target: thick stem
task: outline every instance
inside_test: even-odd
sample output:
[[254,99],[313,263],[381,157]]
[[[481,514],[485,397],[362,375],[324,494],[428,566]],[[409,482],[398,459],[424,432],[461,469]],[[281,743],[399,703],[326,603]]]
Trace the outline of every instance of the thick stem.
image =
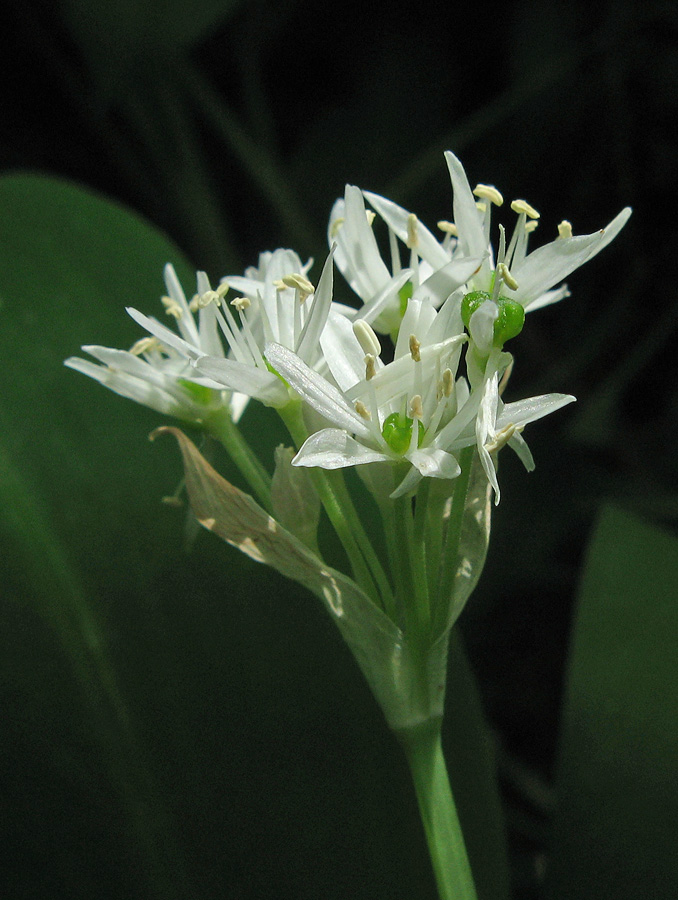
[[409,729],[400,731],[397,735],[404,749],[411,772],[437,884],[440,900],[477,900],[476,890],[450,785],[442,749],[440,733],[441,720],[437,719]]

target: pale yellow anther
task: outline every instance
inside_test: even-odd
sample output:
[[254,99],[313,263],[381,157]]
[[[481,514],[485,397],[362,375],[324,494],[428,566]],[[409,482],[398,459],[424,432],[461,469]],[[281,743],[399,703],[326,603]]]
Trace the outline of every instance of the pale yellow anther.
[[572,225],[568,220],[563,220],[558,226],[558,234],[560,239],[570,238],[573,236]]
[[371,380],[375,376],[376,372],[376,357],[372,354],[365,354],[364,360],[366,368],[366,372],[365,377],[367,381]]
[[450,234],[454,236],[458,236],[458,231],[457,227],[454,223],[447,220],[441,220],[437,222],[437,227],[446,234]]
[[333,220],[330,226],[329,233],[330,238],[333,239],[337,236],[339,230],[344,223],[345,219],[344,217],[338,217]]
[[539,224],[537,220],[530,220],[525,222],[525,232],[529,234],[533,232],[537,229],[538,225]]
[[524,213],[528,218],[534,219],[538,219],[541,215],[526,201],[522,199],[517,199],[511,202],[511,209],[518,214]]
[[418,245],[418,221],[417,216],[413,213],[409,213],[407,221],[407,237],[406,246],[411,249],[415,249]]
[[442,379],[443,395],[446,397],[450,397],[452,393],[454,386],[454,377],[451,369],[448,368],[443,371],[442,375]]
[[367,321],[360,319],[356,319],[353,323],[353,331],[364,353],[373,355],[375,357],[379,356],[381,352],[381,346],[376,334]]
[[474,189],[473,193],[480,198],[486,199],[497,206],[501,206],[503,203],[503,197],[499,191],[495,187],[479,183]]
[[204,294],[197,296],[197,305],[199,309],[205,308],[212,303],[219,305],[221,299],[219,293],[213,290],[207,290]]
[[355,403],[355,409],[358,414],[365,420],[370,421],[372,417],[370,412],[362,401],[358,400]]
[[368,224],[368,225],[372,226],[373,223],[376,217],[376,213],[374,211],[370,210],[366,210],[366,216]]
[[157,349],[161,346],[157,338],[153,336],[147,336],[136,341],[131,348],[129,352],[133,355],[138,356],[152,350]]
[[487,209],[487,204],[483,202],[476,202],[476,206],[478,210],[482,213],[485,213]]
[[188,305],[190,313],[194,313],[198,311],[200,307],[199,306],[200,294],[195,294],[190,301]]
[[411,334],[409,338],[409,350],[413,361],[418,362],[421,360],[420,348],[421,344],[420,343],[414,334]]
[[508,288],[514,291],[518,289],[519,285],[518,284],[511,274],[507,266],[503,263],[499,263],[497,266],[497,273]]
[[523,430],[525,426],[517,426],[514,424],[509,424],[495,434],[492,440],[484,445],[486,450],[490,453],[496,452],[508,443],[515,434],[520,434]]
[[422,419],[423,417],[423,412],[422,399],[421,395],[417,394],[412,396],[411,400],[409,405],[411,414],[413,418]]
[[166,296],[161,297],[161,301],[165,309],[166,314],[172,316],[178,320],[183,316],[183,310],[179,303],[170,297]]
[[230,301],[230,305],[242,313],[246,310],[251,306],[251,302],[249,298],[242,296],[244,297],[237,297]]
[[315,289],[311,282],[303,275],[299,273],[292,273],[281,278],[284,286],[298,290],[300,293],[300,299],[304,299],[308,296],[314,293]]

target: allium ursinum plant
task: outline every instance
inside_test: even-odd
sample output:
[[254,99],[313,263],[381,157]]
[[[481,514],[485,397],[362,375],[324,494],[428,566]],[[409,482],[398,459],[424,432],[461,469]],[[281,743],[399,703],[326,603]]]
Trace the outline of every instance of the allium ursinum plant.
[[[605,230],[577,238],[564,221],[555,240],[528,254],[527,245],[539,214],[523,199],[510,204],[518,219],[508,240],[501,225],[496,253],[491,242],[491,206],[503,204],[500,192],[487,184],[471,189],[459,160],[446,153],[454,197],[454,221],[438,223],[444,235],[440,242],[415,216],[385,198],[349,186],[333,207],[328,230],[331,249],[316,287],[309,279],[310,266],[288,249],[260,255],[259,265],[212,288],[203,272],[198,274],[197,292],[189,303],[168,265],[166,312],[175,319],[178,332],[132,309],[129,313],[148,333],[129,352],[93,346],[83,348],[101,364],[70,358],[67,364],[132,399],[198,427],[224,443],[259,502],[224,480],[178,428],[160,429],[175,434],[183,456],[187,491],[198,521],[240,550],[304,585],[320,597],[353,652],[410,763],[441,898],[474,898],[475,892],[440,746],[449,633],[482,572],[489,539],[491,502],[501,498],[496,467],[499,450],[508,443],[529,471],[535,465],[522,433],[526,425],[575,400],[568,394],[551,394],[503,403],[513,357],[504,347],[522,331],[526,313],[568,296],[562,280],[616,237],[631,213],[625,208]],[[273,476],[239,432],[237,421],[251,399],[279,413],[295,446],[276,450]],[[381,513],[387,554],[382,560],[357,512],[342,472],[354,466]],[[326,565],[316,539],[322,507],[346,552],[350,573]],[[335,262],[362,303],[358,310],[333,301],[333,267]],[[373,231],[376,214],[387,224],[390,265],[385,264]],[[393,344],[385,362],[378,333]],[[408,250],[407,266],[401,266],[400,243]]]

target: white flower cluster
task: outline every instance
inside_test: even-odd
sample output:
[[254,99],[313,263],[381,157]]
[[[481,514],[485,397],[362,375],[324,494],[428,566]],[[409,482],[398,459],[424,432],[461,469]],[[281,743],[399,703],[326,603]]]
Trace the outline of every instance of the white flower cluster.
[[[290,249],[261,254],[258,265],[241,276],[229,276],[213,291],[204,273],[198,273],[198,293],[188,303],[170,265],[165,272],[169,296],[163,299],[167,313],[175,318],[179,333],[133,309],[128,313],[149,333],[128,352],[93,346],[83,348],[102,364],[71,358],[66,363],[127,397],[179,418],[205,424],[212,410],[227,408],[236,422],[250,397],[280,409],[303,402],[311,432],[294,458],[294,465],[330,469],[374,463],[386,464],[398,474],[390,496],[410,494],[422,478],[454,479],[459,473],[458,453],[474,444],[499,502],[494,454],[505,444],[512,446],[529,471],[534,463],[521,433],[527,424],[575,400],[567,394],[550,394],[505,404],[500,397],[512,357],[502,347],[521,331],[526,313],[568,296],[562,279],[599,252],[618,234],[631,213],[625,208],[606,228],[586,236],[573,236],[569,222],[562,222],[555,240],[528,254],[528,240],[539,214],[523,199],[510,204],[518,219],[509,239],[500,225],[496,254],[490,239],[491,209],[504,203],[497,188],[480,184],[472,191],[460,161],[449,151],[446,156],[453,189],[455,222],[440,222],[441,241],[411,213],[384,198],[349,185],[332,210],[328,230],[331,249],[316,288],[308,279],[309,267]],[[356,309],[333,302],[333,268],[335,264],[363,305]],[[372,228],[376,215],[387,225],[390,260],[386,264]],[[378,334],[389,335],[395,345],[391,360],[383,362]]]

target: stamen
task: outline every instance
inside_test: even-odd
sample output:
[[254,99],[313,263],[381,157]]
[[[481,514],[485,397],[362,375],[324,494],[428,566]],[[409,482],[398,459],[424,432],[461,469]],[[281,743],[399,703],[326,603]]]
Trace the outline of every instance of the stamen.
[[237,309],[241,313],[248,309],[251,305],[250,299],[246,297],[237,297],[230,301],[230,305]]
[[371,227],[376,217],[376,213],[374,211],[370,210],[366,210],[366,216],[369,227],[370,225]]
[[490,453],[497,451],[507,444],[515,434],[519,434],[524,430],[524,426],[517,426],[514,424],[509,424],[495,434],[492,440],[484,445],[486,450]]
[[559,238],[564,239],[571,238],[573,235],[572,227],[571,223],[567,220],[563,220],[558,226],[558,232]]
[[130,349],[130,354],[137,356],[141,355],[151,350],[160,349],[161,345],[157,338],[153,336],[147,336],[136,341]]
[[192,314],[198,311],[200,307],[199,306],[200,294],[195,294],[192,298],[188,305],[189,310]]
[[447,220],[441,220],[437,222],[437,227],[446,234],[449,234],[453,236],[458,236],[458,228],[454,223]]
[[417,231],[418,221],[416,215],[413,213],[409,213],[407,221],[407,236],[406,245],[409,249],[413,249],[417,247],[419,242]]
[[183,314],[183,309],[177,301],[167,296],[161,297],[161,301],[165,309],[166,314],[172,316],[178,320],[182,318]]
[[299,273],[294,273],[285,276],[281,279],[283,286],[295,289],[299,291],[299,299],[302,304],[307,297],[315,292],[315,289],[311,282],[303,275]]
[[366,367],[366,371],[365,378],[368,382],[375,376],[376,372],[376,357],[369,353],[365,355],[364,360]]
[[509,271],[508,266],[503,263],[499,263],[497,267],[497,271],[501,278],[508,288],[514,291],[518,289],[519,286]]
[[473,193],[478,197],[483,198],[488,200],[499,207],[503,204],[503,197],[499,191],[495,187],[480,183],[474,188]]
[[363,419],[367,421],[371,421],[372,417],[370,412],[362,401],[358,400],[355,403],[355,410]]
[[540,215],[526,200],[518,199],[511,202],[511,209],[518,214],[522,213],[532,219],[538,219]]
[[368,322],[362,319],[356,319],[353,324],[353,331],[364,353],[376,357],[380,355],[381,351],[381,346],[376,334]]
[[524,229],[527,234],[531,233],[537,229],[539,223],[535,220],[530,220],[525,223]]
[[410,398],[410,403],[409,405],[412,418],[422,419],[423,415],[422,397],[418,393]]
[[412,358],[414,362],[418,362],[421,360],[420,349],[421,344],[420,343],[414,334],[411,334],[409,338],[409,350]]
[[482,202],[476,202],[476,207],[481,213],[485,213],[487,209],[487,204]]
[[454,386],[454,379],[453,374],[450,368],[448,368],[443,371],[442,375],[442,379],[443,393],[444,397],[449,398],[453,392]]

